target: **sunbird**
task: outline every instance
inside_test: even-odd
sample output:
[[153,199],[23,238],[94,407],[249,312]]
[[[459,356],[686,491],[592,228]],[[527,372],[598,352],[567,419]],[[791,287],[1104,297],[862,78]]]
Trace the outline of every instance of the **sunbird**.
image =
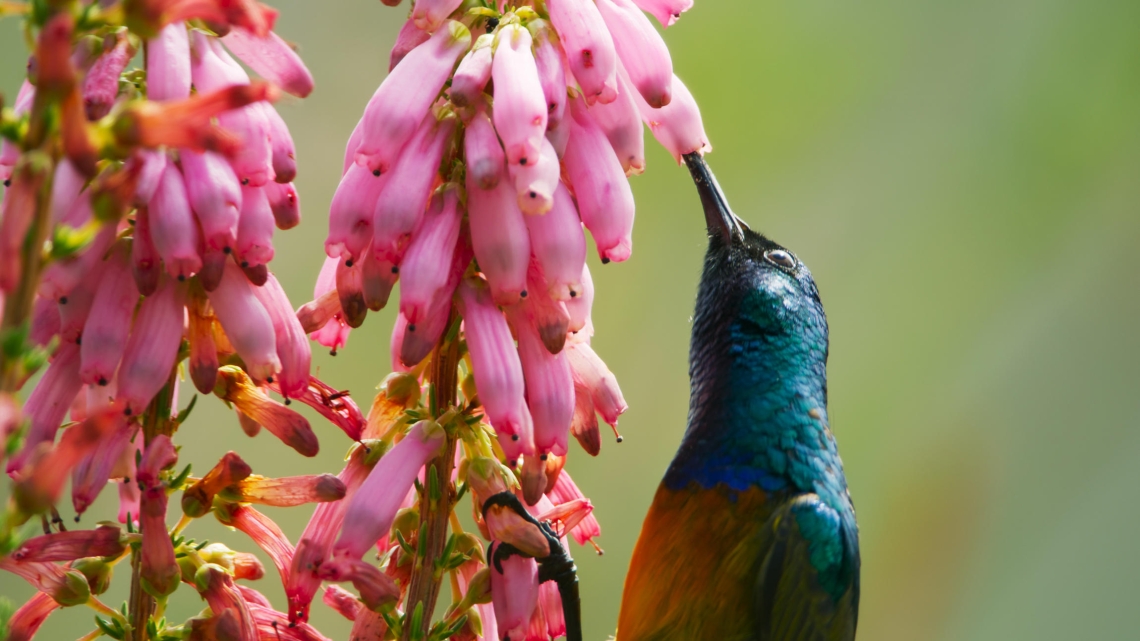
[[657,641],[674,640],[847,641],[855,638],[860,590],[860,557],[855,512],[827,414],[828,325],[815,283],[807,267],[790,251],[755,231],[734,215],[713,175],[699,154],[684,157],[702,200],[709,239],[692,325],[689,372],[691,391],[686,433],[646,516],[625,582],[617,633],[617,641]]

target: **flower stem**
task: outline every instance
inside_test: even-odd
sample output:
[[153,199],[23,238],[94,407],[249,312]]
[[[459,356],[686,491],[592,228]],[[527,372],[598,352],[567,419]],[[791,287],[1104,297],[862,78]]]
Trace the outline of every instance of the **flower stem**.
[[[404,626],[402,640],[426,639],[440,591],[444,572],[437,570],[436,561],[440,559],[448,537],[448,527],[455,496],[455,489],[451,482],[456,446],[456,436],[449,431],[443,453],[428,465],[433,467],[443,487],[442,500],[433,501],[426,490],[420,497],[420,512],[426,526],[424,531],[427,538],[424,557],[418,560],[412,575],[405,603],[405,612],[414,612],[419,604],[423,603],[420,629],[413,631],[410,616]],[[433,389],[432,413],[435,419],[457,404],[457,373],[459,357],[459,345],[457,340],[449,337],[450,332],[446,332],[433,351],[428,377]]]

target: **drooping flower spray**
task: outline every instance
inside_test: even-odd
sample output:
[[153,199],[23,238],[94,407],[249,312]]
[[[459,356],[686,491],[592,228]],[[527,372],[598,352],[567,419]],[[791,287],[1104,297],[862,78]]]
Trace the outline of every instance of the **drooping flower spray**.
[[[384,631],[396,638],[580,639],[573,566],[562,542],[568,534],[584,544],[601,533],[590,505],[564,471],[571,434],[591,456],[600,453],[599,416],[613,427],[626,408],[617,380],[591,346],[593,283],[586,262],[588,231],[604,265],[630,259],[635,205],[628,178],[645,170],[644,124],[674,157],[710,149],[695,101],[673,71],[669,51],[644,10],[668,27],[693,4],[690,0],[543,0],[514,3],[467,0],[416,0],[392,50],[388,75],[369,101],[346,146],[341,182],[331,202],[325,260],[311,301],[299,313],[305,331],[335,354],[371,311],[399,305],[391,339],[392,373],[373,409],[363,436],[370,449],[356,452],[341,474],[350,494],[344,505],[320,505],[299,542],[288,587],[293,619],[304,621],[322,577],[354,582],[352,569],[375,545],[397,587],[395,609],[346,607],[341,590],[325,593],[354,623],[354,639]],[[469,494],[486,549],[453,518],[460,499]],[[445,575],[451,575],[453,603],[441,621],[431,620]],[[398,302],[389,300],[399,282]]]

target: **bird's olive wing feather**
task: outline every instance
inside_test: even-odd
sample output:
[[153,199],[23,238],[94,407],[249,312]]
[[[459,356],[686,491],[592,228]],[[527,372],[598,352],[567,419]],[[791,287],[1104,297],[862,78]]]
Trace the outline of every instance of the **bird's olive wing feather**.
[[845,525],[837,512],[823,503],[815,493],[791,497],[777,508],[759,534],[760,549],[767,550],[760,562],[755,591],[757,638],[761,641],[851,641],[855,636],[858,596],[858,554]]

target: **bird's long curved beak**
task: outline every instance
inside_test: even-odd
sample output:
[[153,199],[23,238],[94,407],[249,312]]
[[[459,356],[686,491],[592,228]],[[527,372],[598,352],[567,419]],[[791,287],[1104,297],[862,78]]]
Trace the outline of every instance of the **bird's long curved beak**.
[[694,152],[683,156],[697,188],[704,210],[708,232],[712,236],[720,237],[727,245],[743,241],[744,236],[743,231],[749,227],[733,213],[715,177],[699,152]]

